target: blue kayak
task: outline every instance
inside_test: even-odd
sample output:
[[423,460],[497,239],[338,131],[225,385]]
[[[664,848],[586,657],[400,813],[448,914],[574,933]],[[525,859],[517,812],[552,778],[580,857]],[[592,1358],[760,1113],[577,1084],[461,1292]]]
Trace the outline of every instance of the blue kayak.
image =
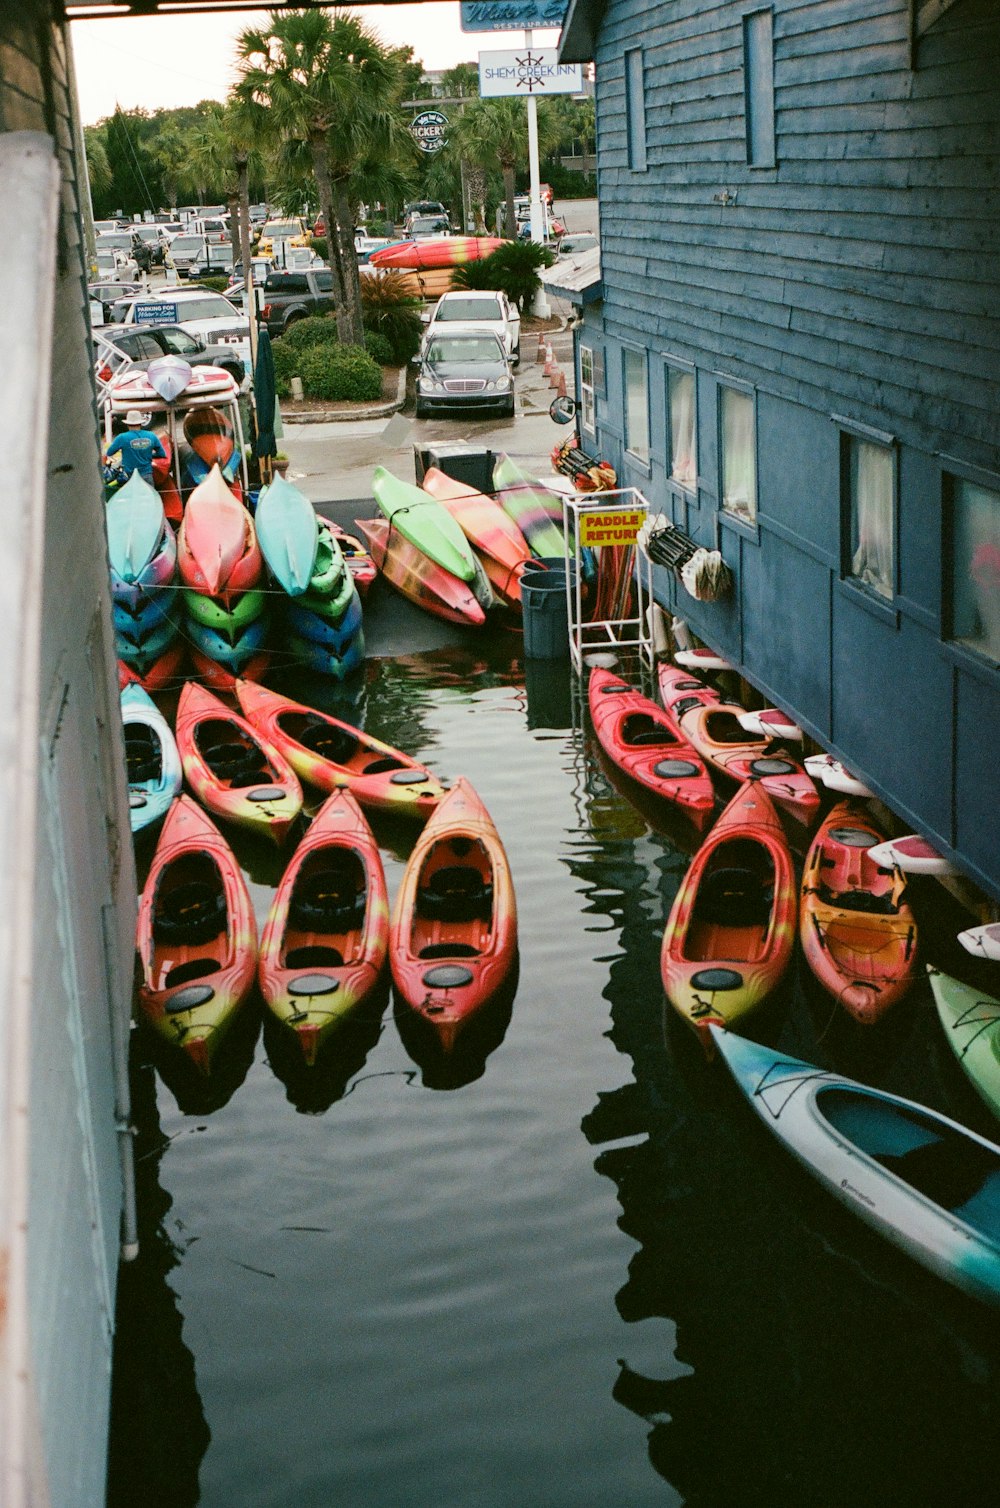
[[134,834],[150,828],[162,820],[182,786],[182,767],[175,739],[166,719],[146,691],[135,683],[129,683],[119,693],[125,741],[131,830]]
[[186,630],[192,642],[206,656],[235,674],[239,673],[254,655],[262,649],[268,636],[269,617],[265,614],[252,620],[233,638],[191,618],[187,620]]
[[162,501],[158,492],[135,470],[127,481],[113,493],[106,505],[106,522],[110,566],[125,584],[139,582],[143,572],[157,553],[163,537],[165,518]]
[[362,606],[356,588],[345,612],[336,622],[310,611],[296,603],[288,603],[286,610],[286,622],[294,635],[342,654],[362,626]]
[[295,487],[279,475],[260,492],[255,517],[258,542],[265,560],[273,576],[286,593],[293,597],[299,596],[308,589],[316,565],[319,540],[319,521],[312,503]]
[[288,655],[296,662],[333,679],[343,679],[363,664],[365,655],[364,631],[359,629],[341,654],[297,635],[290,635],[287,641]]

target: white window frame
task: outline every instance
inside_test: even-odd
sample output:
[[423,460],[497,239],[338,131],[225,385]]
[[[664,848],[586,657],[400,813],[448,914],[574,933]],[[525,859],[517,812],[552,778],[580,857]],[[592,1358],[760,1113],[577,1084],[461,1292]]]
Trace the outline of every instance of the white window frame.
[[[665,393],[668,476],[672,485],[689,495],[696,494],[698,486],[698,404],[696,368],[691,364],[667,356],[665,363]],[[682,479],[675,470],[673,394],[672,388],[675,378],[690,378],[692,385],[692,428],[691,441],[693,472],[689,480]]]
[[[718,439],[719,506],[727,519],[734,520],[750,529],[756,529],[758,509],[757,418],[756,392],[751,386],[729,379],[720,379],[718,387],[717,413]],[[726,397],[730,393],[749,402],[751,418],[751,447],[752,483],[748,510],[727,504],[727,455],[725,435],[726,431]]]
[[[580,416],[582,429],[591,435],[596,435],[596,395],[594,379],[594,348],[580,343]],[[589,381],[587,380],[585,368],[589,364]]]
[[[623,345],[621,363],[623,404],[623,421],[626,453],[633,461],[648,469],[650,465],[649,379],[648,360],[648,352],[643,348]],[[629,358],[636,358],[641,362],[644,402],[644,451],[635,448],[633,442],[636,437],[631,433],[629,394],[627,370]]]
[[[865,593],[875,602],[892,608],[897,594],[898,572],[899,454],[895,436],[858,424],[845,424],[841,420],[841,482],[844,552],[842,575],[853,587]],[[867,527],[874,536],[867,545],[862,537],[864,531],[859,516],[861,505],[856,484],[866,459],[869,463],[869,482],[877,486],[880,468],[883,481],[888,477],[891,493],[887,536],[885,520],[874,516]]]
[[[944,588],[947,607],[945,618],[947,639],[958,650],[978,656],[994,668],[1000,666],[1000,476],[954,462],[945,457],[943,517],[945,521],[944,557],[947,563]],[[971,579],[970,596],[980,629],[980,633],[962,632],[962,628],[971,628],[967,613],[959,614],[956,576],[960,563],[957,548],[959,534],[958,499],[959,488],[973,488],[987,497],[996,499],[996,517],[992,528],[982,530],[978,546],[970,551],[964,568]],[[972,569],[978,555],[982,557],[977,572]]]

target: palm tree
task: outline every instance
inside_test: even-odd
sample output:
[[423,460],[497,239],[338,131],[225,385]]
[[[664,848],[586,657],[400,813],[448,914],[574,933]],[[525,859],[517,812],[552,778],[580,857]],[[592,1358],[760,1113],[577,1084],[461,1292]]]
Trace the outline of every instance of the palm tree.
[[249,213],[249,181],[251,172],[260,173],[261,155],[255,144],[262,130],[261,111],[253,103],[234,96],[223,106],[216,106],[194,131],[191,153],[192,166],[221,191],[229,207],[234,260],[239,259],[246,270],[251,243]]
[[[473,100],[452,127],[450,144],[467,160],[485,170],[495,164],[500,167],[503,177],[508,235],[515,235],[515,170],[528,163],[528,139],[527,114],[524,101],[514,96]],[[539,150],[543,155],[548,145],[544,118],[539,118]]]

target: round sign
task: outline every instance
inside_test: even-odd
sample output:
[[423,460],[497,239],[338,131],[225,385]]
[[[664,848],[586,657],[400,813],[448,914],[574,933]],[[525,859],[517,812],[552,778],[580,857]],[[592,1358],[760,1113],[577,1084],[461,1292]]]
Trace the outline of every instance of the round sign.
[[446,144],[446,131],[449,119],[440,111],[428,110],[417,115],[410,124],[410,131],[419,149],[426,153],[433,153],[442,149]]

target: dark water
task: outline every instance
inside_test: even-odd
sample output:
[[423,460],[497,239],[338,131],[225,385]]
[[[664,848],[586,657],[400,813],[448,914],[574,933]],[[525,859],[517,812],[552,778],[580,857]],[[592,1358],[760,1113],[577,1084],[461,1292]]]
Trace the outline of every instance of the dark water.
[[[997,1317],[923,1272],[856,1222],[790,1161],[672,1013],[664,1023],[658,961],[663,922],[687,858],[614,791],[598,760],[567,668],[517,662],[506,645],[369,664],[365,691],[341,709],[450,777],[466,774],[485,799],[509,851],[519,903],[521,963],[514,1002],[502,1002],[471,1052],[448,1071],[385,999],[311,1075],[297,1068],[255,1006],[235,1035],[217,1082],[205,1089],[138,1032],[133,1037],[142,1257],[121,1276],[109,1495],[112,1508],[286,1508],[648,1504],[932,1504],[993,1497],[1000,1349]],[[783,1048],[932,1104],[991,1134],[990,1123],[950,1056],[923,984],[875,1033],[844,1022],[800,971],[754,1029]],[[239,848],[263,912],[277,876],[277,859],[248,838]],[[385,823],[377,829],[393,896],[413,833]],[[938,886],[923,901],[941,911]]]

